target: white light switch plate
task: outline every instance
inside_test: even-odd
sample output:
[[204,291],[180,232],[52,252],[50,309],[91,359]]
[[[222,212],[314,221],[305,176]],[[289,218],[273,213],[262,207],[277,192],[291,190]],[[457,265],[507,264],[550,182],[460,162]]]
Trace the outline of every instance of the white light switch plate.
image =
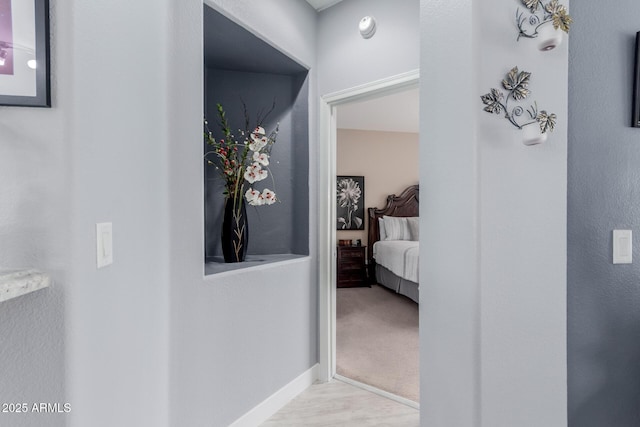
[[613,264],[632,264],[632,230],[613,230]]
[[96,223],[96,241],[97,245],[96,249],[97,259],[97,268],[101,268],[109,265],[113,263],[113,252],[112,229],[112,223]]

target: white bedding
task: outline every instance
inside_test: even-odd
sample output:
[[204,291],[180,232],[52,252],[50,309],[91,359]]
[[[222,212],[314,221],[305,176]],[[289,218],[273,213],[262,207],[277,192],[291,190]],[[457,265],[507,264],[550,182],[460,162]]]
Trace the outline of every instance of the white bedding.
[[377,264],[381,265],[397,275],[407,280],[419,283],[419,268],[419,242],[415,241],[399,240],[376,241],[373,246],[373,257]]

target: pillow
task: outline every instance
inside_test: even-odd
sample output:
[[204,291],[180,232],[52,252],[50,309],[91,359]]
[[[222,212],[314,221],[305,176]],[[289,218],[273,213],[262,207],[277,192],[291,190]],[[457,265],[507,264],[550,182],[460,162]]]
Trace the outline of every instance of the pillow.
[[409,229],[411,238],[410,240],[415,241],[419,241],[419,217],[408,217],[406,218],[408,225]]
[[411,235],[408,224],[406,218],[402,217],[397,217],[383,216],[386,235],[385,240],[411,240]]
[[379,229],[379,240],[386,240],[386,236],[387,236],[384,223],[384,219],[383,218],[379,218],[378,220],[379,224],[378,223]]

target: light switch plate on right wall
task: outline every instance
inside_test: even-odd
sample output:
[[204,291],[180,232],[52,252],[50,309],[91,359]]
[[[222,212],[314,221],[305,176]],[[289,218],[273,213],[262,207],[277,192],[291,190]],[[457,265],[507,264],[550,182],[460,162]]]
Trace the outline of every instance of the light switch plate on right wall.
[[613,264],[632,264],[632,251],[633,247],[632,240],[632,230],[613,230]]

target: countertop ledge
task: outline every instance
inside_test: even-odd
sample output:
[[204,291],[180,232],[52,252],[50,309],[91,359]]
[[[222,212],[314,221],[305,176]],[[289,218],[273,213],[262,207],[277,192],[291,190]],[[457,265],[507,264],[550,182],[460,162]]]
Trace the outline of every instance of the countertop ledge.
[[34,269],[28,269],[26,270],[0,270],[0,302],[21,296],[50,286],[52,281],[50,277],[46,274]]

